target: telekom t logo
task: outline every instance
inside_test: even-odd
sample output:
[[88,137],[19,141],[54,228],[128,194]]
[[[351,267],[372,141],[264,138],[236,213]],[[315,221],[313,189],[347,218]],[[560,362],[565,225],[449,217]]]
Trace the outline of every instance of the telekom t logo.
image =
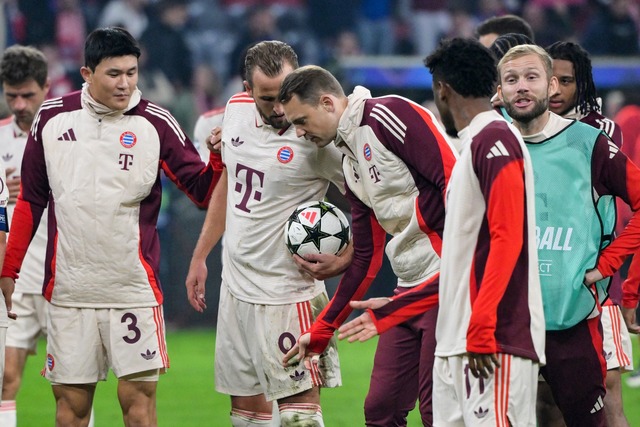
[[[251,197],[256,201],[260,201],[262,193],[258,190],[264,186],[264,173],[247,166],[238,163],[235,174],[237,178],[242,179],[240,175],[244,173],[244,179],[245,185],[243,186],[240,182],[236,182],[235,188],[235,192],[243,194],[241,202],[234,206],[237,208],[246,212],[251,212],[247,207],[247,203]],[[253,178],[254,174],[260,182],[258,183],[259,189],[254,191],[253,186]]]
[[121,170],[125,170],[128,171],[130,166],[132,166],[132,162],[133,156],[132,154],[119,153],[119,165],[122,165]]

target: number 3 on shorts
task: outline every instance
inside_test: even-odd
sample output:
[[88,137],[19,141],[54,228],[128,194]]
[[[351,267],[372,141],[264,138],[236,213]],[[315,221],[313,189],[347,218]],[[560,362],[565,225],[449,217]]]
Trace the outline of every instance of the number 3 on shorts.
[[133,333],[132,338],[129,333],[121,338],[127,343],[132,344],[138,342],[141,336],[141,332],[137,325],[137,317],[132,313],[125,313],[121,319],[121,323],[128,323],[127,327],[128,331]]

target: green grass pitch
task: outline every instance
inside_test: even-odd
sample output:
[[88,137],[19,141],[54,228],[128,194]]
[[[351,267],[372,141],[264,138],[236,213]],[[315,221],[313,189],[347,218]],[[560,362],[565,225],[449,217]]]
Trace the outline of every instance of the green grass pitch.
[[[214,332],[210,330],[180,330],[167,333],[168,348],[171,364],[168,373],[160,378],[157,403],[159,427],[217,427],[230,425],[228,417],[229,405],[228,397],[215,392],[213,385]],[[327,427],[348,427],[364,425],[363,402],[368,388],[375,344],[374,340],[370,342],[349,344],[345,342],[338,343],[342,369],[343,387],[323,390],[322,399],[324,420]],[[48,382],[39,375],[45,356],[44,341],[41,341],[37,355],[28,359],[22,388],[18,397],[18,420],[20,426],[38,427],[54,425],[54,401]],[[98,384],[94,405],[97,427],[123,426],[116,395],[117,380],[112,376],[106,381]],[[623,395],[626,413],[632,426],[640,426],[640,389],[624,388]],[[415,409],[409,416],[408,426],[421,426],[419,415]],[[638,354],[637,338],[633,338],[634,354]]]

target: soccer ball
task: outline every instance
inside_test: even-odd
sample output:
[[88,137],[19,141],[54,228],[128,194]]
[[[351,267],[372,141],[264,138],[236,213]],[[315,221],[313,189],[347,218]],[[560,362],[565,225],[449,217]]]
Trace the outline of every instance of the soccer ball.
[[296,208],[285,224],[285,242],[287,247],[292,254],[296,254],[304,258],[308,254],[328,253],[338,255],[345,249],[349,242],[351,236],[349,223],[343,212],[331,203],[320,201],[304,203]]

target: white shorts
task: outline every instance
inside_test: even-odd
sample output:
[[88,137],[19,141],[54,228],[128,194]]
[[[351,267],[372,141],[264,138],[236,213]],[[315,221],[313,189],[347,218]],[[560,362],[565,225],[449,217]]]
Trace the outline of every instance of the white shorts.
[[47,304],[49,315],[48,323],[47,356],[43,372],[46,378],[54,384],[90,384],[105,379],[110,367],[118,378],[128,377],[134,374],[157,370],[163,371],[169,367],[166,344],[162,306],[144,308],[116,309],[68,308]]
[[620,309],[618,305],[606,305],[602,307],[601,323],[603,330],[603,343],[605,358],[607,365],[607,370],[621,368],[621,372],[633,371],[632,342]]
[[47,302],[43,296],[39,294],[34,294],[14,293],[12,296],[12,311],[18,316],[16,320],[10,323],[7,333],[6,346],[24,349],[28,349],[30,354],[36,354],[38,337],[46,335],[47,328],[46,307]]
[[215,385],[218,392],[234,396],[251,396],[264,393],[269,401],[291,396],[310,389],[315,386],[336,387],[342,385],[335,336],[321,357],[317,368],[307,371],[302,363],[286,367],[282,367],[282,358],[295,343],[302,330],[306,330],[328,302],[327,294],[323,293],[309,301],[291,304],[275,305],[261,305],[243,302],[231,295],[223,281],[221,288],[216,337],[215,370]]
[[468,356],[435,357],[433,374],[433,425],[439,427],[487,426],[498,427],[536,427],[536,405],[537,381],[539,365],[531,360],[505,354],[497,354],[502,367],[495,369],[494,374],[487,379],[475,378],[468,369]]

